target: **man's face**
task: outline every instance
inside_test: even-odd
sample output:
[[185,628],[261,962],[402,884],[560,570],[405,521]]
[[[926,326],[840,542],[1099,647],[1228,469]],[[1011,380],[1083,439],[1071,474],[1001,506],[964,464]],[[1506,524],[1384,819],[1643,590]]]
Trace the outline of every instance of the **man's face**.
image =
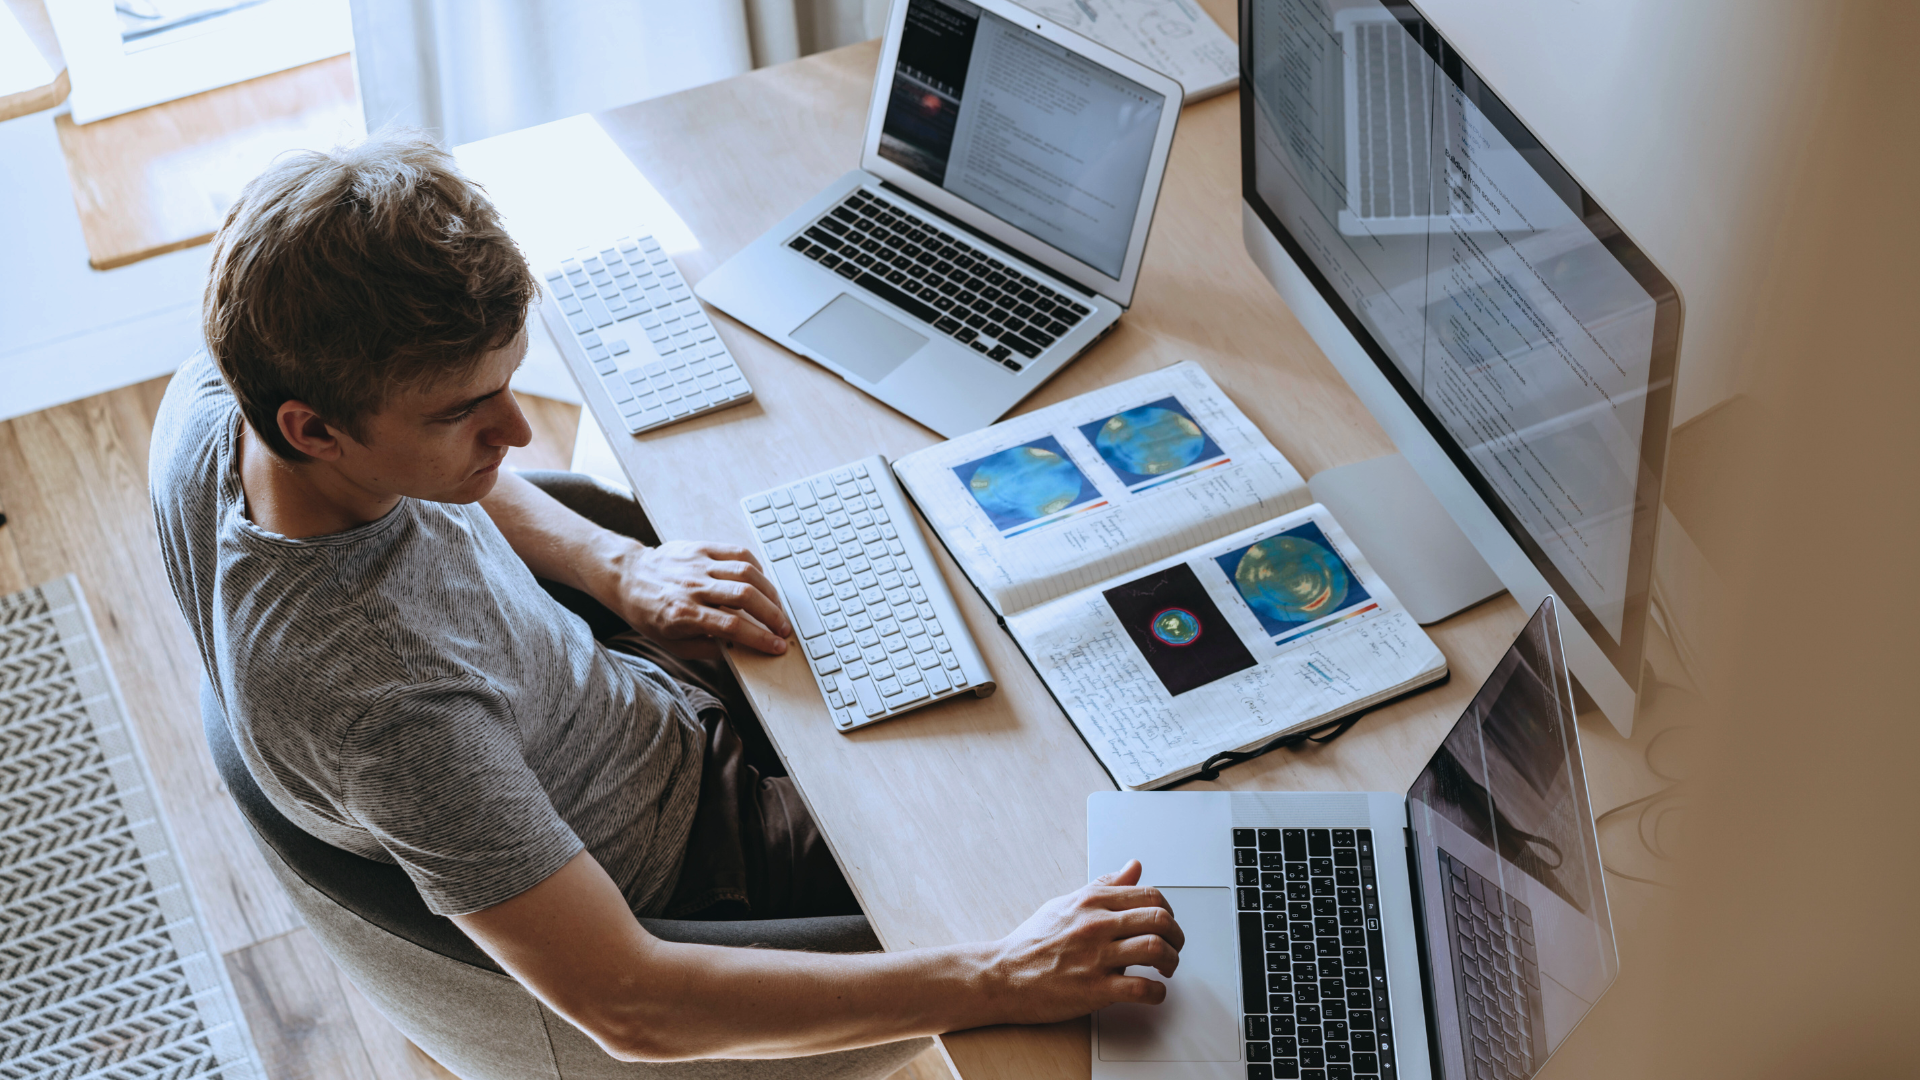
[[466,380],[447,380],[396,394],[385,409],[366,422],[364,443],[342,435],[339,469],[367,491],[445,503],[473,503],[491,492],[508,448],[528,445],[532,432],[507,384],[528,351],[525,329],[508,345],[488,353]]

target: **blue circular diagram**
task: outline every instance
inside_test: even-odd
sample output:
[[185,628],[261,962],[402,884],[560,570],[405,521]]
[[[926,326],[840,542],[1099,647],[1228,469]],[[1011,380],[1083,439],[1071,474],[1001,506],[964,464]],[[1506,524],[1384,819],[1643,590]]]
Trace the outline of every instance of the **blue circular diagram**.
[[1190,611],[1180,608],[1168,608],[1156,613],[1149,628],[1156,639],[1171,646],[1182,646],[1189,645],[1200,637],[1203,629],[1199,619]]
[[1206,436],[1193,420],[1179,412],[1158,406],[1143,406],[1113,416],[1102,425],[1093,441],[1097,450],[1112,463],[1138,476],[1153,476],[1181,469],[1197,460],[1206,447]]
[[1295,536],[1278,536],[1253,545],[1243,555],[1234,574],[1236,586],[1248,604],[1271,619],[1282,622],[1309,622],[1338,610],[1349,592],[1349,578],[1342,561],[1324,546]]
[[1023,446],[1001,452],[981,462],[969,478],[969,487],[980,504],[990,512],[1024,520],[1048,516],[1074,504],[1082,490],[1082,475],[1076,466],[1061,455],[1041,447]]

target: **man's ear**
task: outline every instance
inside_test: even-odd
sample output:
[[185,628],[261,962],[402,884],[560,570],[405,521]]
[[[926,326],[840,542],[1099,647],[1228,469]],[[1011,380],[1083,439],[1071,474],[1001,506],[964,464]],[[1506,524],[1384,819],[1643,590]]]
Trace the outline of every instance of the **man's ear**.
[[326,422],[311,406],[296,400],[281,403],[275,415],[281,434],[294,449],[314,460],[331,461],[338,459],[342,452],[341,440],[346,437]]

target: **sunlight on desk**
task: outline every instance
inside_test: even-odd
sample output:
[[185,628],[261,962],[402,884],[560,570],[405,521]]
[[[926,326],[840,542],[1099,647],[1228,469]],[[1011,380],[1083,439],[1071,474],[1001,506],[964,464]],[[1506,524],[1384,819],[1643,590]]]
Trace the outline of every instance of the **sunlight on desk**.
[[[546,267],[573,256],[580,245],[598,246],[619,235],[651,234],[671,256],[698,251],[700,243],[681,216],[593,118],[583,114],[458,146],[453,151],[463,173],[483,185],[510,232],[535,267]],[[554,198],[556,189],[566,191],[567,198]]]

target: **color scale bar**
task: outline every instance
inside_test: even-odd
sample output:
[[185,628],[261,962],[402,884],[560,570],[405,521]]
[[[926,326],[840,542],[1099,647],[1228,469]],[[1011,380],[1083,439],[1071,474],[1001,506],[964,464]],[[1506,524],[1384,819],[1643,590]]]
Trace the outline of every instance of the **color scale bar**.
[[1223,458],[1204,464],[1187,471],[1156,479],[1140,485],[1131,489],[1132,493],[1139,493],[1172,481],[1185,478],[1213,468],[1226,465],[1231,463],[1231,458]]
[[1035,530],[1065,521],[1085,513],[1108,506],[1106,499],[1065,512],[1061,516],[1025,525],[1002,534],[1009,539]]
[[1328,621],[1289,636],[1274,639],[1276,645],[1297,641],[1312,634],[1339,624],[1352,618],[1378,609],[1378,603],[1370,603],[1364,607],[1330,617]]

